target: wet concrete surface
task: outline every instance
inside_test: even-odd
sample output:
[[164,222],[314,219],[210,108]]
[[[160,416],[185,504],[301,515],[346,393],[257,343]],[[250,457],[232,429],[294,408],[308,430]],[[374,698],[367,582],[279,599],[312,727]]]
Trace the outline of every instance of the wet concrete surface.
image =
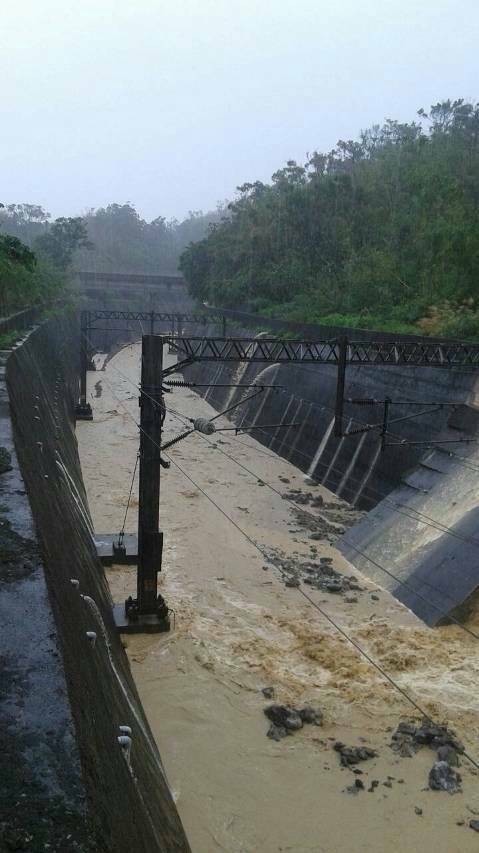
[[[73,418],[78,386],[78,330],[74,316],[63,315],[44,323],[10,354],[6,365],[7,391],[2,370],[0,378],[0,436],[2,471],[0,475],[0,673],[0,746],[3,758],[0,779],[0,850],[118,853],[189,850],[156,747],[143,712],[122,645],[113,625],[111,597],[92,537],[92,526],[81,475]],[[129,766],[117,740],[120,725],[130,725],[134,742]],[[94,646],[90,638],[93,632],[97,635]]]

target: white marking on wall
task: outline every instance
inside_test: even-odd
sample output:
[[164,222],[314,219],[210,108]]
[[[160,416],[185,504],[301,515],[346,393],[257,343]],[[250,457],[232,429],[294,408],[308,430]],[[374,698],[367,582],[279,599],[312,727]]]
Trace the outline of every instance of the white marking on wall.
[[72,495],[74,502],[87,529],[93,539],[95,535],[92,521],[89,512],[85,506],[74,481],[70,475],[59,455],[57,450],[56,452],[57,457],[56,463],[63,474]]
[[352,502],[352,505],[355,506],[364,489],[369,481],[372,475],[374,469],[378,460],[381,450],[381,444],[379,439],[378,441],[378,445],[373,459],[370,466],[365,475]]
[[291,395],[286,407],[283,412],[281,419],[271,438],[268,446],[271,448],[271,446],[276,438],[281,429],[281,425],[285,422],[287,415],[293,401],[293,397]]
[[337,490],[336,489],[336,494],[339,496],[342,492],[350,475],[353,470],[360,452],[364,443],[367,434],[364,433],[357,444],[357,446],[346,471],[342,478]]
[[303,431],[304,427],[307,422],[310,413],[312,408],[312,403],[310,403],[306,416],[303,420],[301,426],[298,431],[295,437],[293,444],[291,445],[290,452],[288,456],[290,460]]
[[[248,426],[253,427],[255,426],[268,398],[271,393],[272,388],[268,388],[262,392],[260,405],[257,408],[252,421]],[[249,407],[247,407],[243,410],[243,414],[239,426],[240,427],[242,426],[247,413]],[[274,384],[279,369],[279,365],[276,365],[275,371],[270,384]],[[254,385],[247,393],[254,391]]]
[[[282,439],[278,449],[277,453],[280,454],[282,450],[284,444],[287,444],[287,439],[291,430],[291,429],[295,427],[288,427],[283,433]],[[298,405],[294,414],[292,417],[292,422],[296,424],[299,412],[304,401],[300,399]],[[293,397],[294,400],[298,398]]]
[[334,426],[335,419],[333,418],[327,428],[322,437],[312,461],[307,472],[307,476],[313,478],[313,476],[319,461],[323,453],[329,439]]
[[[336,450],[331,461],[323,478],[321,482],[325,484],[328,478],[330,473],[334,466],[338,456],[341,450],[344,440],[344,435],[339,442]],[[347,424],[346,432],[348,431],[352,423],[352,417]]]
[[204,400],[207,401],[209,396],[211,393],[215,385],[219,378],[223,365],[220,363],[215,373],[214,378],[212,383],[208,388],[205,395]]

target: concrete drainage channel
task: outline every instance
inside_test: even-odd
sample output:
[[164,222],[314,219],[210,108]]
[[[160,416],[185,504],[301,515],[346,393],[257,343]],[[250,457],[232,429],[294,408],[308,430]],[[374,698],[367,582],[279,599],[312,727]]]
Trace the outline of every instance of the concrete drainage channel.
[[[77,400],[79,339],[77,317],[65,315],[35,327],[9,352],[3,353],[0,380],[0,502],[2,681],[0,712],[5,770],[0,779],[0,840],[4,850],[113,851],[186,851],[190,849],[163,772],[160,756],[137,694],[126,656],[112,622],[110,593],[92,541],[92,526],[79,462],[74,427],[74,406]],[[469,601],[478,583],[474,556],[477,515],[475,484],[479,462],[474,449],[450,456],[439,449],[427,455],[412,447],[395,449],[388,458],[379,452],[377,437],[369,435],[337,440],[332,433],[334,370],[329,368],[243,366],[236,368],[200,365],[187,368],[185,379],[211,384],[202,394],[218,411],[239,400],[244,392],[214,386],[233,382],[278,384],[282,386],[235,410],[234,424],[254,427],[251,434],[269,450],[299,466],[311,483],[321,483],[358,509],[358,523],[345,533],[341,550],[360,570],[391,591],[430,624],[440,621]],[[473,416],[465,430],[449,421],[447,413],[406,426],[403,436],[476,435],[476,379],[468,375],[434,374],[434,384],[426,371],[394,371],[397,393],[404,398],[446,396],[468,405]],[[353,368],[350,373],[351,394],[383,397],[391,383],[391,369]],[[264,431],[262,424],[289,422],[300,422],[300,427]],[[349,409],[346,416],[352,422],[357,414]],[[386,561],[391,577],[381,570]]]

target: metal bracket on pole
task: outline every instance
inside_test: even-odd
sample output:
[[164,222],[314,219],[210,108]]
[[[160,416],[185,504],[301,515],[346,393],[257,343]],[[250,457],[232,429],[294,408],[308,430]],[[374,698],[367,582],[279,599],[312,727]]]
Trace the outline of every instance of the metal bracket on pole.
[[[180,372],[187,367],[194,363],[195,359],[187,357],[181,361],[177,362],[176,364],[172,365],[164,370],[162,375],[164,379],[169,376],[178,372]],[[174,351],[177,352],[176,348]]]

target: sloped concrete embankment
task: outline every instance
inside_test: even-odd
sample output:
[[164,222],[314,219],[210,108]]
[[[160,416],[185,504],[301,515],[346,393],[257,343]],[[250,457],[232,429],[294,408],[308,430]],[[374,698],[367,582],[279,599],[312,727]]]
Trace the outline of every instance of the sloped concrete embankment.
[[[463,417],[447,408],[391,425],[391,445],[381,454],[379,431],[361,433],[338,440],[333,433],[333,425],[336,387],[336,368],[328,365],[301,365],[229,364],[207,362],[186,368],[185,378],[202,383],[211,383],[211,388],[198,389],[218,411],[239,402],[252,392],[245,389],[214,387],[231,382],[281,385],[277,390],[268,390],[238,407],[230,416],[236,425],[254,427],[251,434],[264,445],[293,463],[315,480],[359,508],[369,510],[401,483],[404,476],[418,465],[424,453],[424,446],[399,445],[399,441],[426,441],[441,438],[468,438],[476,422],[474,407],[477,381],[475,375],[428,368],[352,366],[347,371],[345,397],[383,399],[388,396],[394,400],[432,402],[437,400],[454,401],[464,406]],[[346,403],[344,410],[344,429],[361,429],[367,423],[377,423],[382,421],[382,406],[362,406]],[[391,420],[408,416],[424,407],[404,403],[391,408]],[[236,329],[236,334],[251,335],[246,328]],[[269,424],[296,424],[272,429]],[[318,327],[318,340],[322,330]]]
[[[448,407],[391,425],[388,445],[382,452],[378,430],[337,440],[333,433],[336,374],[335,367],[306,365],[231,365],[208,363],[193,365],[184,372],[187,379],[212,385],[200,391],[218,411],[243,400],[254,390],[219,388],[222,383],[280,384],[282,388],[266,391],[239,406],[230,416],[236,425],[254,427],[250,433],[268,448],[294,463],[311,477],[357,507],[371,512],[345,535],[338,545],[347,558],[358,568],[397,597],[431,626],[453,614],[463,619],[479,582],[479,502],[476,485],[479,468],[479,456],[473,443],[446,444],[433,451],[424,446],[428,441],[469,439],[479,436],[479,385],[477,374],[427,368],[381,367],[348,367],[345,397],[427,402],[447,401],[459,404],[455,412]],[[382,421],[382,407],[346,404],[344,423],[349,430]],[[392,408],[391,420],[403,418],[426,407],[405,402]],[[424,444],[400,444],[402,440]]]
[[[0,601],[2,644],[2,692],[0,703],[3,768],[0,783],[2,849],[118,851],[122,853],[189,850],[161,765],[161,761],[140,704],[123,648],[112,624],[110,597],[102,567],[95,554],[90,518],[78,460],[73,414],[78,386],[77,375],[78,332],[75,320],[57,319],[36,329],[8,356],[0,387],[3,472],[0,477],[0,540],[1,546]],[[120,725],[132,729],[131,765],[119,743]]]
[[463,444],[460,451],[451,453],[443,448],[428,452],[418,466],[382,501],[338,543],[339,549],[355,566],[389,590],[429,625],[435,625],[452,617],[467,621],[475,602],[475,592],[479,584],[479,498],[477,484],[479,473],[479,454],[476,444],[473,450],[465,450]]

